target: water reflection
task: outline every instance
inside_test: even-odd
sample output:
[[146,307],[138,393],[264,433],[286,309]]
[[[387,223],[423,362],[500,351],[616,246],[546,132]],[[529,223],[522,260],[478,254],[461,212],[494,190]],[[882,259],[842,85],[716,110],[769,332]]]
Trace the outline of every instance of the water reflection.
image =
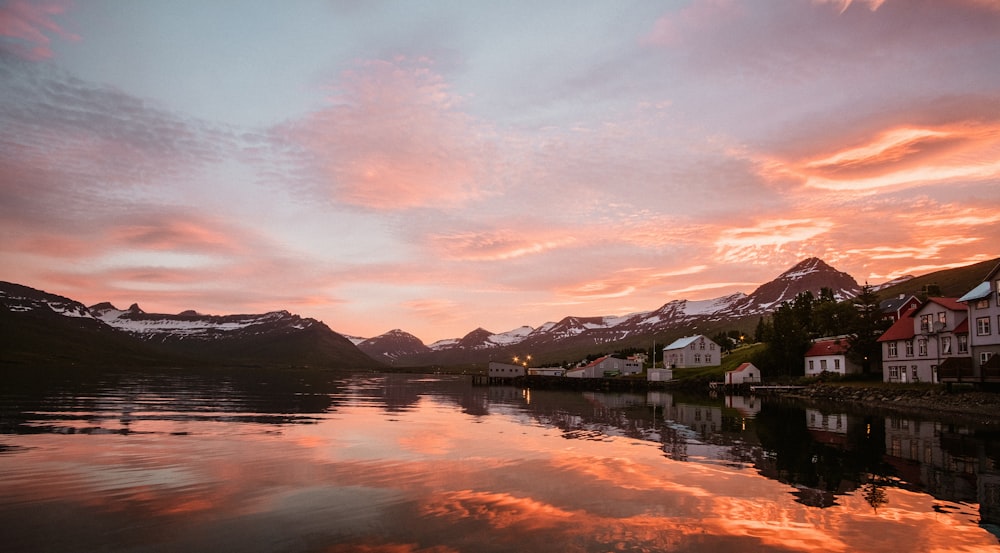
[[302,374],[293,371],[274,374],[121,374],[25,383],[0,389],[3,420],[0,438],[0,540],[13,551],[427,551],[712,551],[729,550],[812,551],[982,550],[997,547],[997,540],[977,525],[996,523],[997,439],[988,429],[739,398],[688,397],[669,393],[617,394],[471,386],[465,378],[444,376]]

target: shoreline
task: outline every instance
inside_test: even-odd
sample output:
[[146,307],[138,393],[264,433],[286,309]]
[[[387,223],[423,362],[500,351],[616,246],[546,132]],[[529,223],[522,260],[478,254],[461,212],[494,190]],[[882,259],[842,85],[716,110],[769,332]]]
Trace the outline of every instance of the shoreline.
[[922,389],[880,387],[844,384],[813,384],[793,392],[770,395],[792,399],[838,404],[848,404],[859,407],[909,414],[935,414],[973,420],[978,423],[989,425],[1000,425],[1000,394],[975,390],[948,391],[941,387]]

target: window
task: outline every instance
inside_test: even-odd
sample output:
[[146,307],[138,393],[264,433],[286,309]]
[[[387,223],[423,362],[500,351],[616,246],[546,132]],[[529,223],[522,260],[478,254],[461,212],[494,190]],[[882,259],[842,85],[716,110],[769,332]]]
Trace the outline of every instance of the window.
[[981,299],[977,301],[975,305],[976,309],[985,309],[989,307],[989,304],[988,299]]
[[898,348],[896,342],[888,342],[888,348],[887,357],[894,358],[898,356]]
[[907,340],[905,343],[905,348],[906,356],[909,357],[913,357],[914,353],[914,345],[912,340]]
[[834,370],[838,372],[839,372],[841,368],[840,365],[840,359],[834,359]]
[[995,281],[995,288],[997,296],[997,302],[999,306],[1000,304],[1000,279],[999,279]]
[[976,323],[977,335],[983,336],[991,333],[990,325],[990,321],[989,317],[981,317],[976,319]]
[[920,339],[918,342],[918,356],[928,356],[927,343],[927,339]]
[[951,341],[951,337],[941,337],[941,355],[951,355],[952,353]]
[[917,366],[913,366],[911,370],[911,379],[914,383],[918,381]]
[[939,312],[937,315],[937,321],[939,324],[940,328],[946,328],[947,324],[947,316],[946,312]]
[[707,363],[711,363],[711,354],[705,354],[705,362]]
[[715,343],[713,342],[714,343],[710,343],[710,350],[715,350]]
[[700,345],[700,350],[704,350],[705,348],[705,344],[702,340],[699,345]]
[[899,378],[899,367],[897,366],[890,366],[889,369],[890,375],[890,379],[894,380]]
[[814,360],[809,359],[808,364],[810,372],[813,372],[814,370]]
[[826,359],[822,359],[821,361],[820,359],[820,367],[821,371],[826,371],[827,369],[827,361]]
[[694,362],[696,363],[700,363],[701,361],[701,355],[697,353],[695,354],[694,355]]
[[981,352],[980,355],[980,365],[987,363],[992,356],[992,352]]
[[920,331],[923,333],[929,333],[931,330],[931,326],[932,316],[929,314],[925,314],[920,316]]
[[958,336],[958,352],[961,354],[968,352],[968,336],[963,334]]

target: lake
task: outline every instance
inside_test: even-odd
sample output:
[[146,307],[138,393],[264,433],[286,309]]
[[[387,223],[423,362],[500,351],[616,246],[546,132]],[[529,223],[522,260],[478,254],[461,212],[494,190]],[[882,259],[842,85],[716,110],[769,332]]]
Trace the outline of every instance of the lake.
[[5,375],[0,392],[0,538],[4,551],[205,552],[550,552],[659,551],[714,552],[1000,551],[1000,430],[946,421],[740,397],[686,397],[665,392],[634,394],[558,391],[476,386],[465,376],[377,374],[350,375],[301,371],[158,372],[136,373]]

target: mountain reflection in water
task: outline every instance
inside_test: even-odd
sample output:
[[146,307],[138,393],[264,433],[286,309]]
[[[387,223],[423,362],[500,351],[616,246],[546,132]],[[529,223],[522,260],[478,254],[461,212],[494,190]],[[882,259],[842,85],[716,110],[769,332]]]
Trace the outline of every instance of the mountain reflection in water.
[[355,375],[293,370],[269,371],[118,373],[85,375],[45,374],[5,378],[0,393],[0,541],[8,551],[345,551],[426,552],[479,551],[900,551],[1000,551],[994,531],[1000,521],[1000,437],[993,429],[932,420],[825,410],[785,402],[736,397],[684,397],[670,393],[616,394],[473,386],[462,376]]

